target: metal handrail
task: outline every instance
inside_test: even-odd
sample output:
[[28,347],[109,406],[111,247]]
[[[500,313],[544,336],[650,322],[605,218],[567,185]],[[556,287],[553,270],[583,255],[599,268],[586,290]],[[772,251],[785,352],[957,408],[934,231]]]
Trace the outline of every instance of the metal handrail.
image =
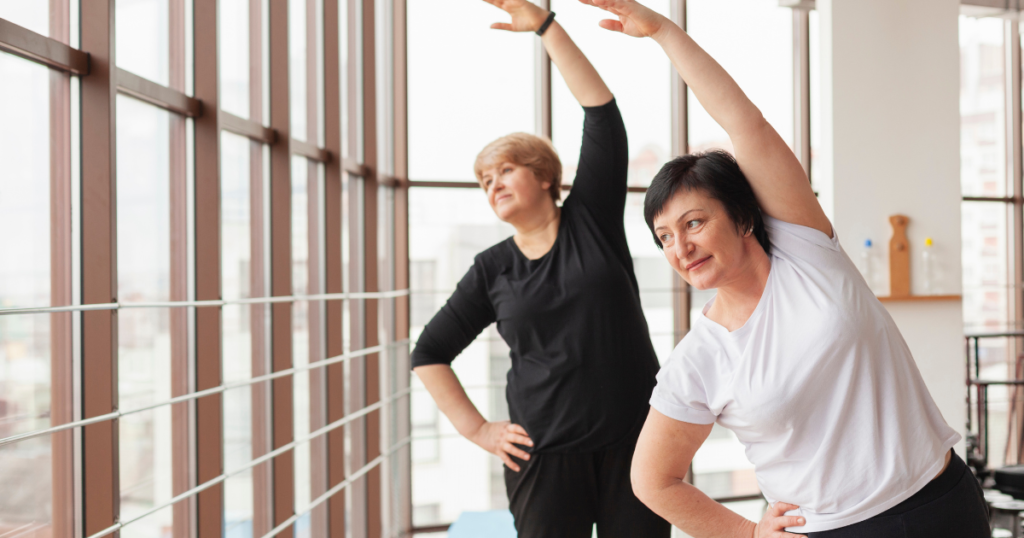
[[300,295],[274,296],[221,300],[134,302],[121,302],[43,307],[0,308],[0,315],[14,315],[104,310],[151,308],[212,307],[232,305],[263,304],[306,301],[329,300],[387,299],[408,296],[411,292],[407,289],[377,292],[356,292]]
[[89,425],[126,416],[156,408],[196,399],[238,388],[295,374],[301,372],[322,368],[352,359],[380,352],[386,349],[408,344],[407,339],[347,353],[327,359],[263,375],[240,381],[222,384],[216,387],[180,396],[145,406],[124,411],[119,410],[102,415],[55,426],[46,429],[29,432],[0,439],[0,447],[32,438],[50,434],[65,430]]
[[[394,394],[387,399],[376,402],[312,432],[305,436],[294,440],[270,452],[254,459],[242,466],[220,475],[182,493],[155,507],[124,521],[120,521],[109,527],[87,537],[90,538],[101,538],[119,530],[128,525],[195,495],[225,481],[231,477],[249,470],[302,444],[310,441],[396,401],[410,393],[408,388]],[[379,456],[355,473],[310,504],[306,511],[289,519],[286,523],[294,523],[295,519],[311,510],[335,493],[346,487],[377,465],[386,457],[405,444],[409,443],[409,437],[390,448],[388,452]],[[283,523],[264,537],[274,536],[287,526]]]
[[[965,332],[965,343],[966,349],[965,358],[967,394],[965,400],[966,405],[967,461],[979,472],[984,472],[988,465],[989,441],[988,416],[988,386],[1024,386],[1024,379],[996,380],[980,379],[980,340],[991,338],[1024,338],[1024,330],[1016,329],[1009,329],[1000,331],[987,331]],[[972,415],[972,387],[975,391],[977,400],[977,434],[972,433],[975,425]]]

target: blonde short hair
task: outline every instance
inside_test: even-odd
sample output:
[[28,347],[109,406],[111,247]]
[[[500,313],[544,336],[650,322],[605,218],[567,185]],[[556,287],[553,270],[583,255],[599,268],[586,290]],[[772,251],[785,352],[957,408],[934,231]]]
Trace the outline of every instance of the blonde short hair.
[[550,140],[527,133],[518,132],[507,135],[490,143],[481,150],[474,163],[474,171],[478,182],[482,180],[483,169],[505,161],[529,168],[539,181],[549,181],[551,185],[549,191],[552,198],[557,201],[561,196],[562,164]]

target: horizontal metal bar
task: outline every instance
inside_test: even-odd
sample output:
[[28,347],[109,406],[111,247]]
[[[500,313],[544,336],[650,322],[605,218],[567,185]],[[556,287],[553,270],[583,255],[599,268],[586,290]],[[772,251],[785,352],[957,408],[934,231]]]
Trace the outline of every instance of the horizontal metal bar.
[[991,332],[968,333],[964,336],[969,339],[972,338],[978,339],[985,338],[1008,337],[1020,337],[1024,336],[1024,331],[1018,330],[1012,330],[1014,331]]
[[[410,187],[433,188],[454,188],[477,189],[482,189],[477,181],[433,181],[411,180],[405,183]],[[634,193],[647,193],[648,187],[633,186],[627,186],[627,192]],[[561,187],[563,191],[571,191],[572,184],[563,184]]]
[[409,289],[378,292],[362,292],[263,297],[225,300],[147,302],[110,303],[48,307],[8,308],[0,309],[0,315],[15,315],[100,310],[151,308],[210,307],[217,307],[229,305],[256,304],[265,304],[287,302],[329,300],[389,299],[410,295]]
[[122,414],[114,412],[98,416],[73,422],[51,427],[43,430],[34,431],[7,437],[0,440],[0,447],[28,439],[50,434],[69,429],[87,426],[96,423],[118,418]]
[[184,93],[153,82],[121,68],[117,68],[117,83],[119,92],[172,112],[193,118],[201,116],[203,112],[203,105],[201,101],[189,96]]
[[1014,203],[1022,200],[1022,198],[1010,197],[994,197],[972,196],[963,196],[961,201],[968,202],[986,202],[1009,203]]
[[426,181],[412,180],[407,182],[409,187],[443,188],[453,188],[482,189],[479,183],[475,181]]
[[[189,498],[232,477],[293,449],[300,444],[311,440],[322,434],[337,428],[384,406],[389,405],[407,393],[407,389],[394,395],[387,400],[383,400],[349,415],[300,439],[295,440],[258,458],[252,460],[243,466],[224,473],[182,493],[165,502],[146,511],[128,520],[116,524],[90,536],[87,538],[101,538],[119,530],[128,525],[176,503]],[[409,443],[411,438],[407,438],[391,447],[387,453],[379,456],[348,478],[348,483],[342,482],[321,496],[309,506],[310,511],[325,500],[362,476],[404,445]],[[286,528],[285,523],[281,526]]]
[[118,303],[103,303],[101,304],[75,305],[52,307],[7,308],[0,310],[0,315],[9,315],[32,314],[83,311],[105,310],[118,309]]
[[425,534],[431,534],[436,533],[447,532],[450,528],[451,524],[441,524],[437,525],[425,526],[417,527],[413,527],[409,532],[410,535]]
[[409,340],[402,340],[347,353],[327,359],[248,379],[224,384],[197,392],[184,395],[167,400],[124,411],[120,410],[107,414],[21,434],[0,439],[0,447],[32,438],[47,435],[56,432],[131,415],[169,405],[180,403],[271,380],[292,375],[296,373],[322,368],[356,358],[381,352],[385,349],[409,344]]
[[980,386],[1020,386],[1024,385],[1024,380],[988,380],[970,379],[968,382],[969,385]]
[[309,504],[303,512],[295,514],[263,536],[262,538],[271,538],[275,536],[292,525],[296,521],[303,516],[307,514],[339,492],[345,489],[365,475],[374,468],[378,466],[399,449],[410,442],[412,438],[408,437],[389,448],[387,452],[375,458],[348,477],[318,497]]
[[219,113],[219,120],[221,129],[243,136],[255,141],[270,145],[276,144],[277,138],[277,131],[258,122],[243,118],[221,110]]
[[0,50],[49,67],[68,72],[75,75],[84,76],[89,74],[90,66],[90,58],[88,54],[47,36],[42,35],[6,20],[0,18]]
[[158,302],[117,303],[117,309],[134,309],[157,308],[195,307],[213,307],[226,305],[227,301],[209,300],[207,301],[172,301]]
[[311,160],[323,163],[327,163],[331,161],[332,155],[327,149],[319,147],[312,143],[295,139],[291,139],[291,153],[298,155],[303,156]]
[[721,504],[755,500],[764,500],[763,494],[759,493],[754,494],[740,495],[721,497],[712,497],[712,500]]

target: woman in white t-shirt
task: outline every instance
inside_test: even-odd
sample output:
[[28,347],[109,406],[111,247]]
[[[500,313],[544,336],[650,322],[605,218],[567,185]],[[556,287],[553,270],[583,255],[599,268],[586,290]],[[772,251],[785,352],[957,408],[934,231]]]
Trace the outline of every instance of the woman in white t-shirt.
[[[651,10],[630,0],[581,0],[610,12],[619,19],[601,21],[602,28],[657,40],[706,111],[726,130],[735,148],[735,159],[723,151],[689,155],[668,162],[654,179],[645,199],[645,218],[671,266],[694,288],[718,290],[658,375],[649,414],[634,455],[631,478],[636,495],[655,512],[696,538],[729,537],[983,538],[990,535],[985,505],[977,479],[951,449],[961,437],[944,422],[898,329],[851,262],[811,190],[807,176],[790,149],[728,74],[678,26]],[[757,524],[714,502],[683,480],[693,457],[716,423],[735,431],[755,469],[760,488],[772,506]]]

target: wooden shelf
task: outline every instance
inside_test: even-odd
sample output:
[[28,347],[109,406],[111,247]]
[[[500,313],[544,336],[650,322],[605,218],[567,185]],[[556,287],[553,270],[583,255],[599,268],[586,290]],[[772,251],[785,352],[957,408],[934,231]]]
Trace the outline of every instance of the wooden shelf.
[[962,295],[913,295],[909,296],[898,297],[886,296],[879,296],[878,299],[882,302],[912,302],[959,301],[962,299]]

